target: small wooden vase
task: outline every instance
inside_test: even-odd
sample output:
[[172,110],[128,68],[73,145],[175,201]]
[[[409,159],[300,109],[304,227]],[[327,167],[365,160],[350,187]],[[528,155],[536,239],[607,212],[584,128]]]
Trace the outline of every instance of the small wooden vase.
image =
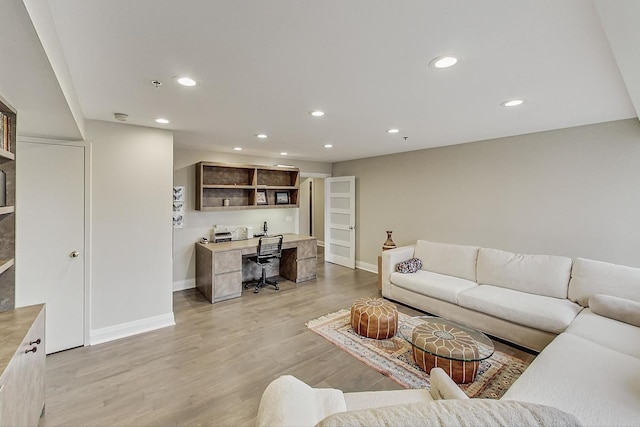
[[396,248],[397,246],[392,239],[391,234],[392,236],[392,231],[386,231],[387,234],[387,238],[382,247],[382,251]]

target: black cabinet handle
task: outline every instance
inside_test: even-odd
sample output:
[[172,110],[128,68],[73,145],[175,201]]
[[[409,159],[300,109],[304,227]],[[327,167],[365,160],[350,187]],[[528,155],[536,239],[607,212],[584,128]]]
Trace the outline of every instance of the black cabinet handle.
[[32,341],[28,344],[31,345],[35,345],[33,344],[39,345],[41,343],[41,339],[39,338],[34,341]]
[[37,352],[37,347],[34,346],[33,348],[25,350],[25,353],[33,352],[33,353]]

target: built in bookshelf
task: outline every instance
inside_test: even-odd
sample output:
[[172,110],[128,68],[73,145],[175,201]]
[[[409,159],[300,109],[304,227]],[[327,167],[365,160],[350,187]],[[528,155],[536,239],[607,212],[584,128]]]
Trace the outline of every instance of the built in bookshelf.
[[16,127],[17,113],[0,95],[0,311],[14,309],[15,299],[15,191],[16,166],[15,161]]
[[261,209],[298,207],[299,179],[299,168],[289,168],[207,162],[199,162],[196,166],[196,210],[205,211],[235,210],[244,209]]

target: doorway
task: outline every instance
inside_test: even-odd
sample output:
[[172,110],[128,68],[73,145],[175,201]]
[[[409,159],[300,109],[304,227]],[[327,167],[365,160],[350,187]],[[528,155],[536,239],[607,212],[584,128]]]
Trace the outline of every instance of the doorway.
[[311,176],[301,176],[299,195],[300,193],[298,225],[299,223],[299,234],[316,237],[319,246],[324,246],[324,211],[325,203],[324,199],[325,177]]

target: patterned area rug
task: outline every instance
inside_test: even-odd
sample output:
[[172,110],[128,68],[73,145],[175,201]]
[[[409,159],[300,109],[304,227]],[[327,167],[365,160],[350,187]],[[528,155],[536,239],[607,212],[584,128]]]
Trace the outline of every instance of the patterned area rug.
[[[350,324],[350,309],[344,309],[307,322],[308,328],[331,342],[374,369],[406,388],[430,388],[430,377],[415,364],[412,356],[411,345],[400,337],[396,336],[387,340],[378,340],[366,338],[355,333]],[[470,397],[499,399],[527,367],[529,363],[495,350],[493,356],[481,362],[479,371],[473,383],[460,385],[461,389]],[[399,312],[399,324],[409,317]]]

